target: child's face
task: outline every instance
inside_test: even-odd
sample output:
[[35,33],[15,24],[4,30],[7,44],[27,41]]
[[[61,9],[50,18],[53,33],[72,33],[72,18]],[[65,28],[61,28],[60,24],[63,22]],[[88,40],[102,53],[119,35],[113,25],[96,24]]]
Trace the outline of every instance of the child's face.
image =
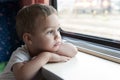
[[[59,28],[60,24],[58,20],[58,16],[55,14],[53,14],[49,16],[45,19],[47,20],[42,22],[42,26],[41,26],[37,29],[36,34],[32,36],[32,39],[33,47],[38,50],[49,51],[57,51],[59,49],[61,42],[61,36],[59,30]],[[39,20],[39,16],[36,22],[39,24],[39,25],[36,26],[39,26],[40,24]]]

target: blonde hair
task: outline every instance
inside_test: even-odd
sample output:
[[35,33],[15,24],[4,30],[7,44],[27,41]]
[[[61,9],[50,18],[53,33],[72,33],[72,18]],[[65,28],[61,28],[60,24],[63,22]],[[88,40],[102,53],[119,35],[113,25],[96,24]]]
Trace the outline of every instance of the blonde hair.
[[54,13],[58,13],[57,12],[52,6],[41,4],[34,4],[32,5],[23,7],[18,13],[16,17],[16,30],[18,35],[21,40],[24,33],[28,33],[33,34],[34,33],[36,28],[35,23],[37,17],[40,16],[45,18],[50,15]]

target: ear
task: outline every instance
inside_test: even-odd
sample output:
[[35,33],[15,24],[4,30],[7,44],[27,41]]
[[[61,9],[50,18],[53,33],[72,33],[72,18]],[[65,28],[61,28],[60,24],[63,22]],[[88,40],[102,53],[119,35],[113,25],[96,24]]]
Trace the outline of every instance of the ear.
[[23,40],[26,44],[31,45],[32,43],[31,34],[29,33],[24,33],[23,36]]

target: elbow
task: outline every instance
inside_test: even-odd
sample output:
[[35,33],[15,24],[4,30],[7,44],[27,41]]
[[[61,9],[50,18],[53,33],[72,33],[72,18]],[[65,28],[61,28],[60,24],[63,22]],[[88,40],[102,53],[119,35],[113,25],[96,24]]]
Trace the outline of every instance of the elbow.
[[78,50],[76,46],[74,52],[75,53],[74,57],[78,52]]
[[78,52],[77,48],[74,46],[73,50],[71,51],[71,55],[68,57],[72,57],[71,58],[75,56]]

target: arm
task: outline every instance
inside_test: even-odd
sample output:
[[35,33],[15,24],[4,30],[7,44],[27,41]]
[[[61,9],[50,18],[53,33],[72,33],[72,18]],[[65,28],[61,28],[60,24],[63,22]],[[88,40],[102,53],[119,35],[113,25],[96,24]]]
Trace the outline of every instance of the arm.
[[35,76],[42,66],[46,64],[48,62],[61,62],[69,60],[69,58],[68,57],[60,56],[60,55],[48,52],[45,52],[41,53],[33,59],[30,61],[21,63],[17,63],[13,65],[13,72],[16,78],[16,80],[30,80]]
[[58,51],[57,50],[57,54],[69,57],[74,57],[77,53],[78,52],[77,48],[73,45],[69,43],[62,43]]

